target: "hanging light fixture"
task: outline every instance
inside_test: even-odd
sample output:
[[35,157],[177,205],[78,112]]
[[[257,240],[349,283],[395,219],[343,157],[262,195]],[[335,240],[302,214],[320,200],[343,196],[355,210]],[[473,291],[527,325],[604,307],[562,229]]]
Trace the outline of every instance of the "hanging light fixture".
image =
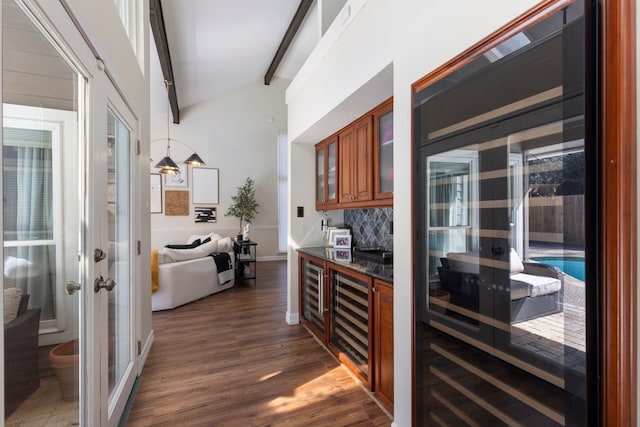
[[[169,174],[173,175],[180,174],[179,166],[171,159],[170,151],[172,139],[170,137],[170,120],[169,115],[170,111],[169,94],[169,85],[173,83],[169,80],[165,80],[165,84],[167,92],[167,137],[166,156],[159,161],[155,166],[155,167],[159,169],[159,173],[164,174]],[[187,146],[194,153],[182,163],[194,166],[203,166],[206,164],[195,151],[192,147],[185,143],[174,139],[173,141]],[[153,143],[160,140],[154,140]]]

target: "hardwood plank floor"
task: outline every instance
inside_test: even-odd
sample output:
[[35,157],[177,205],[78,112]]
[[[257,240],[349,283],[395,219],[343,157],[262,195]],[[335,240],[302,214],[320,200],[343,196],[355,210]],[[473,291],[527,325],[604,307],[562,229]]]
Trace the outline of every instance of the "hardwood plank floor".
[[158,426],[167,425],[194,426],[389,426],[392,420],[360,385],[312,336],[302,325],[287,325],[284,319],[286,310],[286,262],[258,262],[258,278],[255,288],[252,282],[242,282],[231,289],[172,310],[153,313],[155,341],[143,371],[141,383],[127,426]]

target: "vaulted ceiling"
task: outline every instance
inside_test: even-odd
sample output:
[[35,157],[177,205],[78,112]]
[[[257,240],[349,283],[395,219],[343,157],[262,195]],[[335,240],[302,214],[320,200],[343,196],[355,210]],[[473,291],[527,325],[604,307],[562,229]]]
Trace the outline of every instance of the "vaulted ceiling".
[[[167,42],[172,68],[178,108],[181,110],[255,82],[264,82],[266,75],[286,32],[300,5],[302,0],[151,0],[152,12],[154,3],[161,3]],[[276,70],[273,78],[292,79],[304,62],[320,38],[316,2],[312,4],[300,27]],[[155,49],[151,49],[151,118],[165,116],[167,107],[167,98],[159,58]]]

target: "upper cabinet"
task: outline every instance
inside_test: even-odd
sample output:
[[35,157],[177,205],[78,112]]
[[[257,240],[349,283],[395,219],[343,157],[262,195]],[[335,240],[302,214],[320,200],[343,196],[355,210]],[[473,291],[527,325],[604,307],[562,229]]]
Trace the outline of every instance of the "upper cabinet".
[[316,145],[316,210],[325,210],[330,209],[337,204],[337,185],[338,149],[338,143],[337,134],[321,142]]
[[386,101],[337,133],[316,145],[316,210],[323,210],[368,207],[380,207],[393,206],[393,98]]
[[389,206],[393,204],[393,186],[394,182],[393,171],[393,99],[389,99],[384,103],[374,110],[373,115],[374,131],[374,198],[377,200],[390,200]]
[[340,205],[349,204],[357,205],[371,201],[373,194],[373,182],[372,178],[373,162],[372,129],[372,119],[370,115],[366,115],[339,133],[338,139],[339,143],[339,178],[338,182],[339,192],[339,200]]

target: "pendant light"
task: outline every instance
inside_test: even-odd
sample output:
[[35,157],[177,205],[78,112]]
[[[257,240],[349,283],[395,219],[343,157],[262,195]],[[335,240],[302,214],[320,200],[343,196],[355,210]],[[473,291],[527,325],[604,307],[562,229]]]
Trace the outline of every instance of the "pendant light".
[[[167,144],[166,149],[166,156],[159,161],[154,167],[158,168],[160,174],[168,174],[173,175],[180,174],[180,170],[179,167],[171,157],[170,152],[172,139],[170,137],[170,121],[169,85],[173,83],[169,80],[165,80],[165,84],[167,92],[167,136],[166,140]],[[173,142],[181,143],[188,147],[194,153],[182,163],[194,166],[203,166],[206,164],[195,151],[192,147],[185,143],[174,139]],[[151,142],[159,141],[158,139]]]

